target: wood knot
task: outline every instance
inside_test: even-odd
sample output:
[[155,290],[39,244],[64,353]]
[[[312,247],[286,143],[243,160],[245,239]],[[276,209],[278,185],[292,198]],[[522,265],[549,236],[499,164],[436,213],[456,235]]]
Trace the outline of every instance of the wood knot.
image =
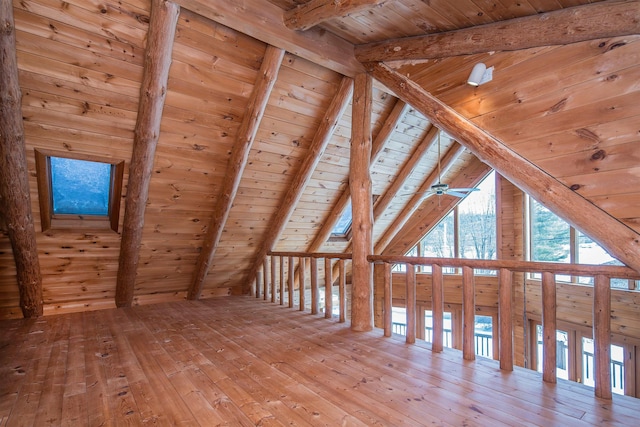
[[576,191],[580,189],[581,187],[581,185],[579,184],[574,184],[569,188],[573,191]]
[[591,159],[593,161],[603,160],[606,156],[606,154],[605,150],[599,150],[592,154]]

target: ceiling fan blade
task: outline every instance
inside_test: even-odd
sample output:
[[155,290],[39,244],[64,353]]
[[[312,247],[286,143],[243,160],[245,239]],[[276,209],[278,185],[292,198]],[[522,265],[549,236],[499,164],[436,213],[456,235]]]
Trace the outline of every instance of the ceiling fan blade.
[[466,192],[479,191],[479,189],[474,187],[470,188],[449,188],[449,191]]
[[456,197],[463,198],[467,196],[469,194],[450,190],[446,192],[446,195],[454,196]]

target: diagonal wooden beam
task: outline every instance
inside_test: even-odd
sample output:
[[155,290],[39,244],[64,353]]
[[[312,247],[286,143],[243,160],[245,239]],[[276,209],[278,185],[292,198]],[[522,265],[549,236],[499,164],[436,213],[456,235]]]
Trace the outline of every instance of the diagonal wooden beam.
[[371,72],[374,77],[393,90],[399,96],[431,120],[433,124],[444,130],[459,141],[477,157],[573,226],[598,242],[612,255],[635,270],[640,271],[640,234],[628,227],[515,152],[503,143],[433,96],[416,83],[382,63],[371,64]]
[[[386,249],[387,246],[407,222],[416,210],[424,200],[424,193],[428,191],[432,185],[436,183],[440,175],[435,168],[426,178],[416,192],[407,203],[401,212],[391,225],[387,228],[375,245],[374,253],[379,254]],[[441,174],[446,174],[448,170],[463,152],[465,148],[458,143],[454,143],[441,159]]]
[[16,268],[21,310],[25,318],[41,316],[43,312],[42,280],[37,249],[35,228],[32,215],[24,131],[21,108],[21,93],[18,77],[15,25],[12,2],[7,0],[0,3],[0,162],[0,213],[3,217],[12,249]]
[[355,46],[356,58],[362,62],[432,59],[497,51],[511,51],[536,47],[555,45],[563,45],[601,38],[640,34],[640,0],[614,0],[593,3],[530,16],[503,21],[442,33],[388,40]]
[[195,268],[192,282],[188,291],[188,299],[199,299],[206,276],[209,270],[235,197],[258,129],[266,108],[270,94],[274,86],[284,55],[284,50],[272,46],[268,46],[247,107],[234,144],[227,168],[226,177],[216,204]]
[[323,118],[300,168],[294,177],[281,204],[279,209],[272,219],[266,235],[253,263],[253,267],[249,272],[248,278],[253,278],[267,254],[273,247],[294,211],[322,156],[340,120],[351,101],[353,93],[353,79],[344,76],[339,87],[330,104]]
[[375,222],[384,212],[403,185],[428,152],[430,148],[434,146],[437,140],[436,137],[439,131],[436,127],[432,126],[423,139],[413,152],[407,161],[402,166],[396,177],[391,185],[387,190],[384,195],[379,198],[375,203],[373,213]]
[[[376,162],[384,147],[389,140],[393,132],[397,127],[399,123],[410,108],[405,102],[398,99],[392,110],[387,117],[382,127],[376,136],[372,144],[372,150],[370,164],[372,165]],[[335,225],[346,208],[351,199],[351,195],[348,186],[347,186],[338,199],[329,215],[311,243],[307,248],[307,252],[317,252],[324,244],[330,236]]]
[[297,6],[284,14],[284,22],[287,27],[293,30],[306,30],[325,21],[335,18],[346,16],[350,14],[366,10],[383,4],[390,0],[312,0]]
[[174,3],[164,0],[152,0],[151,5],[151,13],[145,55],[144,68],[137,119],[134,131],[134,141],[130,165],[120,250],[115,299],[117,307],[130,307],[133,301],[135,281],[144,224],[144,216],[155,153],[160,132],[160,127],[166,94],[173,44],[180,8]]
[[356,74],[364,71],[364,67],[354,58],[354,45],[332,33],[316,28],[303,32],[294,31],[286,27],[284,23],[285,10],[267,0],[244,0],[240,1],[218,0],[175,0],[181,6],[214,21],[268,44],[285,50],[291,53],[344,75],[352,77]]

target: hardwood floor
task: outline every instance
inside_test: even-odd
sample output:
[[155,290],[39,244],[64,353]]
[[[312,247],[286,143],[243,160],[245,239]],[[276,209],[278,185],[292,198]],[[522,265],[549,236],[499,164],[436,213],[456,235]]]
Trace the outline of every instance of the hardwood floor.
[[347,325],[249,297],[230,297],[47,317],[36,320],[13,320],[0,322],[0,426],[166,425],[195,426],[232,425],[325,425],[329,426],[466,425],[559,425],[640,425],[640,400],[616,395],[612,403],[594,398],[592,389],[575,383],[544,384],[537,373],[521,369],[511,373],[501,372],[492,360],[463,361],[460,352],[450,350],[440,354],[431,353],[426,344],[409,346],[400,338],[383,338],[380,329],[369,333],[352,333]]

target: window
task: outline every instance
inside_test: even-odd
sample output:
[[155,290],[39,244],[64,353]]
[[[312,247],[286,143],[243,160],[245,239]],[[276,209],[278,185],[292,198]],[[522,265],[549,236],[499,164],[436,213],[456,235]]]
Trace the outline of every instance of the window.
[[[480,191],[472,192],[447,215],[419,242],[417,246],[425,257],[452,258],[458,257],[480,259],[496,259],[496,253],[495,173],[491,172],[477,187]],[[447,268],[442,270],[446,274],[456,273],[456,268]],[[495,271],[483,271],[476,271],[477,274],[495,274]],[[415,247],[405,255],[415,257]],[[423,272],[430,272],[432,268],[428,266],[423,268]]]
[[120,207],[120,200],[124,167],[124,162],[90,156],[79,156],[71,157],[66,153],[50,153],[35,149],[36,163],[42,230],[66,228],[77,228],[110,229],[117,232]]
[[[596,242],[584,234],[574,228],[535,200],[530,197],[530,258],[534,261],[542,261],[581,264],[608,265],[624,265],[614,258]],[[557,280],[593,285],[593,277],[572,277],[565,275],[556,275]],[[630,280],[611,278],[611,288],[634,289],[636,284]],[[532,278],[540,278],[540,273],[532,274]]]
[[352,206],[350,201],[346,207],[344,211],[337,222],[332,230],[330,237],[330,241],[348,240],[352,223]]

